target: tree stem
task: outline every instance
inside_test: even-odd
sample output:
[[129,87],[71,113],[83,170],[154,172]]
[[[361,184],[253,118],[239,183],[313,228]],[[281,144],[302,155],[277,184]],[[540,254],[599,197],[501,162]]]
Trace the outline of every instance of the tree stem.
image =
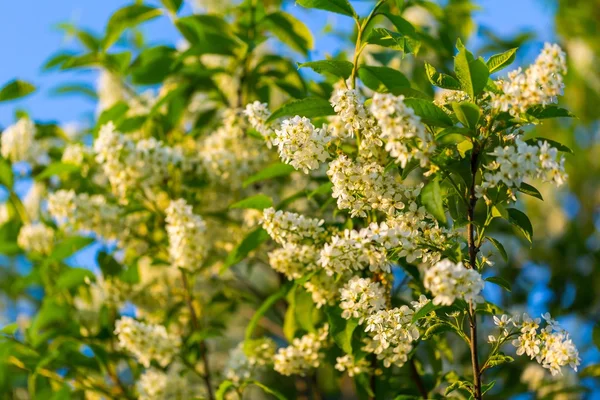
[[417,369],[415,364],[414,359],[410,358],[409,365],[412,377],[415,384],[421,396],[426,400],[428,397],[428,392],[424,385],[423,381]]
[[[467,233],[469,256],[469,268],[476,269],[476,260],[478,249],[475,240],[474,212],[477,201],[475,190],[476,184],[476,178],[478,167],[478,163],[479,149],[477,143],[474,143],[471,158],[471,165],[472,181],[469,189],[468,212],[468,229]],[[469,302],[469,310],[470,344],[471,359],[473,374],[474,396],[475,400],[481,400],[482,396],[481,391],[481,372],[479,366],[477,342],[477,321],[475,309],[473,302]]]
[[[211,372],[207,354],[208,350],[204,340],[199,343],[201,357],[204,368],[204,372],[203,377],[207,391],[209,400],[213,400],[215,399],[211,382]],[[193,300],[191,292],[189,288],[186,273],[183,269],[181,269],[182,283],[183,283],[186,300],[190,313],[190,318],[194,331],[199,331],[199,323],[193,304]]]

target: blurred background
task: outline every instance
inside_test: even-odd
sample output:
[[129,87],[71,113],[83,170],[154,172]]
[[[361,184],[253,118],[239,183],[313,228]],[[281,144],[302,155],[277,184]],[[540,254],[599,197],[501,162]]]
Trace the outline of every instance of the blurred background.
[[[486,296],[516,311],[521,310],[537,315],[549,311],[570,331],[582,357],[582,368],[600,362],[600,353],[593,343],[592,330],[600,319],[600,58],[600,0],[482,0],[478,1],[439,1],[445,15],[436,15],[435,9],[414,6],[405,17],[415,24],[426,28],[433,37],[441,30],[452,30],[455,36],[468,38],[469,47],[480,55],[488,56],[508,48],[520,47],[515,65],[525,65],[533,61],[546,40],[559,43],[568,54],[569,70],[562,105],[576,115],[578,119],[554,120],[537,127],[535,135],[554,139],[572,148],[575,154],[567,156],[568,184],[557,190],[541,184],[544,202],[533,198],[522,199],[534,226],[534,243],[531,249],[521,241],[504,239],[511,260],[494,259],[498,274],[515,283],[509,298],[494,287],[486,287]],[[71,35],[71,26],[84,27],[94,32],[102,32],[107,20],[114,11],[130,2],[123,0],[86,1],[76,0],[41,1],[37,0],[0,1],[0,53],[3,57],[0,67],[0,84],[18,78],[33,82],[40,89],[25,99],[0,106],[0,128],[13,124],[17,111],[25,110],[37,120],[57,122],[66,127],[91,125],[97,109],[96,84],[98,73],[92,70],[71,72],[44,71],[43,65],[55,51],[78,51],[78,45]],[[317,60],[344,52],[351,45],[339,35],[354,28],[348,19],[307,11],[288,0],[285,9],[307,23],[315,37],[316,46],[308,58]],[[12,297],[7,273],[29,268],[23,260],[17,263],[2,256],[0,262],[0,326],[31,312],[33,306],[29,301]],[[177,45],[181,37],[167,18],[159,18],[142,26],[137,39],[142,47],[144,43]],[[563,391],[559,394],[543,393],[547,398],[577,398],[600,399],[600,384],[596,378],[573,374],[562,382],[580,383],[586,390]],[[199,10],[213,11],[223,5],[223,1],[187,1],[183,13]],[[71,263],[95,269],[94,247],[75,255]],[[358,11],[369,9],[373,5],[368,1],[353,2]],[[17,188],[21,195],[26,193],[32,184],[23,179]],[[507,372],[506,382],[523,380],[519,373]],[[535,369],[524,367],[528,382],[535,381]],[[523,399],[540,397],[533,387],[529,394],[510,397]],[[447,61],[451,60],[453,43],[449,43]],[[402,69],[412,68],[409,61],[403,61]],[[78,90],[69,89],[75,82]],[[428,57],[426,50],[419,57]],[[298,54],[289,54],[300,61]]]

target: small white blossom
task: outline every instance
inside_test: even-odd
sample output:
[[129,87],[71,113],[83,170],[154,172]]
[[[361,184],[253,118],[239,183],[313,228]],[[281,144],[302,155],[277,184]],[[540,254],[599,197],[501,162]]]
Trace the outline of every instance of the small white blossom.
[[192,270],[198,269],[204,261],[208,251],[206,232],[206,225],[203,219],[199,216],[194,214],[191,207],[182,199],[171,202],[169,206],[166,210],[166,228],[169,239],[169,252],[172,264],[177,267]]
[[285,275],[289,280],[298,279],[310,272],[316,269],[317,265],[318,251],[314,246],[306,245],[301,245],[293,243],[284,243],[282,248],[276,249],[268,254],[270,266],[276,271]]
[[329,157],[327,146],[331,138],[325,125],[321,128],[316,128],[307,117],[294,116],[296,117],[283,121],[280,128],[275,131],[275,137],[272,142],[278,147],[279,155],[284,162],[291,165],[295,168],[303,171],[307,173],[311,170],[319,169],[320,164],[326,161]]
[[148,368],[153,360],[163,367],[167,366],[171,361],[177,352],[180,344],[179,336],[169,335],[165,327],[161,325],[152,325],[146,324],[125,316],[116,321],[115,330],[115,334],[117,335],[120,347],[133,354],[142,365]]
[[346,372],[350,378],[363,373],[370,373],[371,369],[370,365],[368,360],[364,358],[357,361],[352,355],[344,355],[344,356],[336,358],[335,370],[336,369],[341,372]]
[[21,118],[17,123],[5,129],[0,138],[0,154],[6,159],[12,162],[25,162],[43,164],[46,157],[45,152],[37,141],[35,140],[36,130],[35,124],[29,118]]
[[309,218],[299,214],[290,212],[285,212],[281,210],[277,211],[271,207],[263,210],[262,226],[273,240],[280,244],[289,243],[298,243],[305,239],[317,239],[324,230],[322,226],[325,221],[321,219]]
[[247,105],[244,112],[251,126],[265,138],[269,147],[271,147],[273,137],[275,133],[274,129],[267,123],[267,119],[272,115],[268,107],[267,103],[263,103],[256,101]]
[[295,375],[305,376],[309,371],[319,367],[324,358],[323,351],[328,345],[329,326],[326,324],[315,333],[309,333],[299,338],[294,338],[290,346],[284,348],[280,348],[274,357],[274,369],[279,373],[286,376]]
[[27,224],[21,227],[17,240],[19,247],[29,252],[33,252],[46,255],[51,253],[54,243],[54,230],[50,227],[42,223],[34,223],[32,224]]
[[424,285],[434,296],[433,303],[437,305],[450,305],[458,298],[466,301],[480,302],[484,299],[479,295],[484,286],[484,282],[479,273],[472,269],[465,268],[462,263],[456,264],[446,258],[433,266],[426,271],[424,279]]
[[385,307],[386,297],[385,289],[379,282],[373,282],[368,278],[362,278],[354,276],[340,291],[340,307],[342,311],[341,317],[347,319],[353,318],[358,319],[360,325],[370,315],[379,310]]

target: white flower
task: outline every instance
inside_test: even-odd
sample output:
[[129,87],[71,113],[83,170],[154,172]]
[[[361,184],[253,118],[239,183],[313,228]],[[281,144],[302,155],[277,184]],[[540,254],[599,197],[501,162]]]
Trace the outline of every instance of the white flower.
[[280,348],[274,357],[274,369],[279,373],[286,376],[295,375],[305,376],[311,370],[319,367],[324,357],[323,351],[328,345],[329,326],[326,324],[315,333],[309,333],[299,338],[294,338],[291,345],[284,348]]
[[263,210],[263,215],[262,226],[273,240],[280,244],[289,243],[298,243],[305,239],[317,239],[324,230],[322,226],[325,221],[321,219],[309,218],[299,214],[290,212],[285,212],[281,210],[277,211],[271,207]]
[[462,263],[456,264],[446,258],[433,266],[426,271],[424,279],[424,285],[434,296],[433,303],[437,305],[450,305],[458,298],[467,301],[482,302],[483,298],[479,294],[484,286],[484,282],[479,273],[472,269],[465,268]]
[[405,105],[404,100],[404,96],[394,96],[390,94],[375,93],[372,100],[371,111],[381,129],[381,137],[385,142],[385,148],[396,161],[403,169],[409,161],[414,158],[419,160],[422,167],[429,165],[429,158],[435,149],[435,143],[434,139],[421,122],[420,117],[415,114],[413,109]]
[[557,97],[563,94],[564,83],[563,76],[566,72],[566,58],[565,54],[558,45],[546,43],[541,53],[533,64],[523,73],[520,68],[510,73],[507,80],[498,83],[502,93],[498,94],[492,93],[492,108],[501,111],[508,112],[515,117],[526,112],[531,107],[535,105],[547,105],[557,102]]
[[50,227],[42,223],[34,223],[32,224],[27,224],[21,227],[17,240],[18,245],[27,252],[33,252],[46,255],[51,253],[54,243],[54,230]]
[[336,362],[335,367],[338,371],[342,372],[346,371],[349,377],[353,377],[360,374],[365,373],[370,373],[371,368],[369,363],[367,359],[363,358],[364,359],[357,360],[351,355],[344,355],[344,356],[336,358]]
[[253,378],[264,366],[273,364],[273,359],[275,355],[276,345],[272,339],[266,338],[261,338],[244,343],[244,341],[230,351],[228,360],[224,370],[224,376],[235,384],[239,384],[243,381]]
[[280,157],[286,163],[291,165],[298,170],[303,170],[306,174],[311,170],[319,168],[320,163],[325,162],[329,157],[327,146],[331,138],[327,130],[326,126],[319,128],[314,127],[308,118],[304,117],[297,116],[283,121],[280,128],[275,131],[275,137],[272,142],[278,147]]
[[82,166],[86,156],[89,152],[89,149],[79,143],[73,143],[65,147],[61,160],[63,163],[72,164],[78,166]]
[[359,324],[362,324],[365,319],[371,314],[385,307],[386,297],[385,289],[379,282],[373,282],[368,278],[362,278],[355,276],[340,290],[340,307],[342,310],[342,318],[348,319],[352,318],[359,319]]
[[192,398],[198,395],[198,390],[203,391],[202,385],[195,384],[189,377],[182,365],[175,363],[165,371],[152,367],[146,370],[140,377],[136,385],[139,395],[139,400],[175,400]]
[[177,267],[192,270],[196,270],[202,266],[208,251],[206,232],[206,225],[203,219],[199,216],[194,214],[191,207],[182,199],[172,201],[166,211],[166,228],[169,239],[169,252],[172,264]]
[[35,140],[36,130],[35,124],[27,118],[21,118],[17,123],[5,129],[0,138],[0,153],[4,158],[13,162],[26,162],[44,164],[45,152],[37,141]]
[[148,368],[153,360],[163,367],[167,366],[171,361],[177,352],[180,344],[180,340],[178,336],[169,335],[165,327],[161,325],[151,325],[140,322],[125,316],[116,321],[115,330],[119,342],[119,346],[134,355],[142,365]]
[[310,272],[316,269],[316,265],[318,256],[318,251],[314,246],[306,245],[301,245],[293,243],[284,243],[282,248],[276,249],[268,254],[270,266],[276,271],[285,275],[289,280],[298,279]]
[[247,105],[244,114],[246,115],[251,126],[263,136],[267,142],[267,146],[271,147],[273,137],[275,132],[271,126],[267,123],[267,119],[270,117],[271,113],[268,107],[267,103],[263,103],[256,101]]

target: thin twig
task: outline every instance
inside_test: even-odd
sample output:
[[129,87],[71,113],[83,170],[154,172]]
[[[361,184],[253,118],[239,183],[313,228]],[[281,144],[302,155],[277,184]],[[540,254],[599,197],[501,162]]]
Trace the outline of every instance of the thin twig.
[[409,362],[409,365],[411,373],[413,380],[415,383],[419,392],[423,398],[423,399],[427,399],[428,397],[428,392],[425,386],[421,376],[418,371],[415,364],[414,359],[415,358],[411,358]]

